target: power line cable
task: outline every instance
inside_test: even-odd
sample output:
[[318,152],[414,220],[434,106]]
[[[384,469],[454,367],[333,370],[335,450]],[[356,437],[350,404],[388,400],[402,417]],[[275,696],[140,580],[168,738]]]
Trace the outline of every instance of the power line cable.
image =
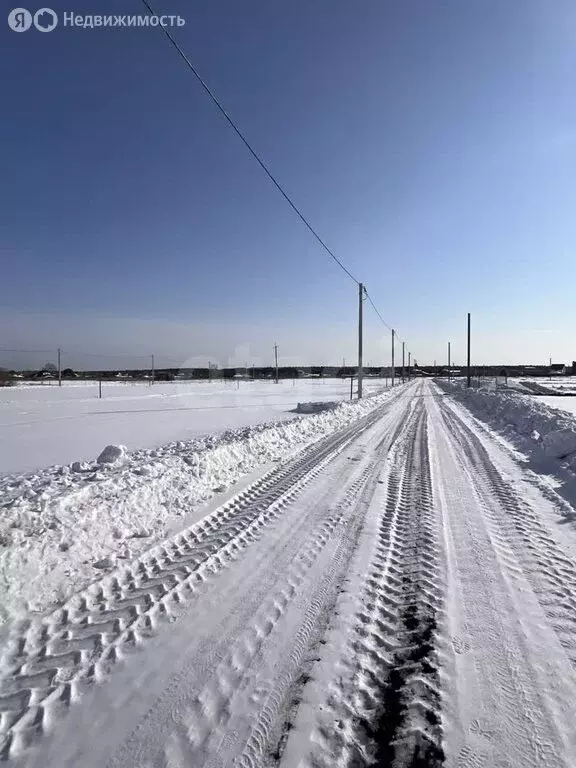
[[[166,26],[158,25],[196,78],[206,93],[260,166],[290,206],[321,246],[349,277],[358,285],[359,282],[327,245],[289,196],[230,116],[216,96],[195,68],[180,46],[173,37]],[[141,0],[152,16],[157,15],[147,0]]]
[[366,297],[373,308],[378,317],[385,327],[391,331],[394,330],[396,339],[400,342],[406,341],[400,337],[396,329],[393,329],[383,318],[367,291],[366,292]]
[[11,349],[5,349],[0,349],[0,353],[12,353],[35,354],[47,354],[45,355],[53,354],[58,350],[55,348],[48,350],[33,350]]
[[[241,131],[212,90],[203,79],[181,47],[171,34],[166,26],[158,25],[164,33],[174,48],[190,70],[205,92],[260,166],[265,173],[293,210],[325,251],[356,284],[360,282],[347,268],[328,246],[286,192],[248,140]],[[382,323],[391,331],[391,326],[385,321],[370,296],[365,289],[365,294]],[[152,16],[157,15],[148,0],[141,0]]]

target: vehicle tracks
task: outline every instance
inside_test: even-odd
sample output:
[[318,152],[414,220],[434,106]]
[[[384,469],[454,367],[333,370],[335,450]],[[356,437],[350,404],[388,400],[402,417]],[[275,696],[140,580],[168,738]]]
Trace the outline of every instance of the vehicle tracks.
[[468,433],[461,421],[439,397],[429,402],[435,448],[433,454],[433,491],[443,520],[451,603],[448,625],[453,632],[452,645],[456,656],[446,666],[448,690],[445,712],[448,734],[446,742],[452,765],[462,768],[489,768],[519,766],[562,768],[573,765],[572,724],[576,677],[540,601],[543,596],[534,588],[519,549],[508,538],[505,524],[509,511],[502,504],[502,485],[498,491],[485,475],[499,474],[487,455],[480,461],[474,433]]
[[520,565],[523,573],[529,581],[541,605],[573,665],[576,667],[576,562],[564,552],[547,527],[546,523],[530,503],[520,497],[510,483],[503,478],[493,463],[477,435],[452,412],[448,405],[442,402],[441,411],[447,425],[461,449],[462,453],[474,468],[475,490],[493,526],[493,534],[506,562],[508,546],[513,551],[514,559],[507,558],[512,573]]
[[347,428],[310,447],[287,464],[273,470],[199,522],[147,552],[130,565],[92,584],[45,617],[20,623],[10,633],[3,651],[0,676],[0,761],[19,755],[47,729],[80,695],[83,688],[103,679],[118,660],[153,633],[159,619],[169,617],[176,606],[194,596],[207,578],[216,575],[241,557],[262,534],[264,529],[278,519],[293,500],[359,435],[372,426],[391,409],[399,396],[395,395],[383,405]]
[[297,739],[287,741],[284,765],[304,764],[322,768],[334,765],[377,765],[402,768],[421,765],[440,766],[444,759],[442,743],[440,665],[438,654],[438,626],[441,620],[443,601],[442,557],[434,520],[427,438],[427,416],[425,404],[419,400],[392,448],[385,474],[382,499],[373,528],[377,538],[358,598],[347,645],[329,665],[336,670],[327,691],[315,700],[314,709],[302,712],[302,719],[313,716],[317,722],[310,733],[308,753],[303,755]]

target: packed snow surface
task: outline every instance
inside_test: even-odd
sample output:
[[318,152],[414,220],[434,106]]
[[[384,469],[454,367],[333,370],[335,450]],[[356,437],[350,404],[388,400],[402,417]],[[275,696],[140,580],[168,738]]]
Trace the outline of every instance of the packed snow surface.
[[[205,441],[205,445],[174,444],[156,452],[127,452],[111,463],[81,465],[73,472],[43,476],[45,499],[17,481],[2,519],[10,519],[20,505],[40,526],[30,534],[48,542],[66,514],[75,534],[53,560],[74,567],[77,532],[87,526],[92,537],[103,536],[119,522],[131,520],[131,538],[111,536],[109,549],[90,562],[92,580],[39,615],[10,616],[0,636],[0,758],[15,768],[273,768],[381,765],[393,768],[574,768],[576,761],[576,509],[494,428],[501,416],[510,420],[510,432],[540,452],[552,470],[569,466],[544,450],[569,436],[570,424],[549,408],[529,410],[530,398],[490,393],[445,392],[430,381],[415,381],[383,395],[291,421]],[[175,524],[148,548],[122,555],[140,537],[145,542],[157,517]],[[210,504],[177,521],[177,510],[189,514],[189,488],[213,488]],[[72,484],[73,508],[65,509],[66,480]],[[34,555],[41,560],[49,556],[49,546]],[[95,504],[92,519],[82,503]],[[56,516],[42,512],[45,501]]]

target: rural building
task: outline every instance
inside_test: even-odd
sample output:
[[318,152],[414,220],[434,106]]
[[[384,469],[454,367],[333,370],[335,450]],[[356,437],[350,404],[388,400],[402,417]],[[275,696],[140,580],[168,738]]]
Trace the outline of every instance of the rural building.
[[564,364],[557,363],[555,364],[551,364],[550,367],[550,373],[554,375],[566,375],[566,365]]

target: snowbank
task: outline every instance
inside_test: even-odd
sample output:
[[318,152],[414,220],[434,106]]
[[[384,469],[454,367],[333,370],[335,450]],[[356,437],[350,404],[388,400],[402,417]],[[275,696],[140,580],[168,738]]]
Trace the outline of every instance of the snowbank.
[[121,445],[107,445],[97,458],[97,464],[113,464],[122,461],[126,454],[126,447]]
[[[160,446],[176,440],[191,440],[228,429],[237,429],[258,423],[265,424],[293,419],[298,402],[350,401],[350,382],[343,379],[305,379],[301,380],[260,381],[158,382],[153,386],[143,383],[105,382],[100,400],[97,381],[77,386],[66,381],[62,387],[44,385],[25,387],[0,388],[0,474],[28,473],[39,471],[51,465],[68,465],[75,461],[92,461],[107,444],[124,445],[131,451]],[[365,394],[383,391],[384,379],[373,379],[365,382]]]
[[[551,458],[557,465],[561,464],[572,472],[576,472],[576,419],[569,414],[550,407],[543,403],[539,399],[517,393],[500,390],[496,391],[482,388],[466,388],[463,383],[457,382],[450,383],[438,380],[437,385],[470,410],[474,416],[487,423],[519,449],[537,458]],[[554,472],[556,468],[552,465],[549,469]]]
[[546,455],[554,457],[562,460],[576,454],[576,432],[567,429],[561,430],[554,430],[545,435],[542,439],[543,447]]
[[309,402],[305,403],[298,403],[296,411],[303,414],[317,413],[328,410],[332,410],[338,406],[338,402]]
[[43,611],[82,587],[105,569],[136,556],[173,530],[204,514],[200,507],[217,493],[226,490],[243,476],[283,459],[296,450],[318,441],[333,431],[344,428],[403,390],[399,388],[380,395],[339,405],[331,410],[308,416],[293,417],[291,421],[243,428],[189,441],[179,441],[160,448],[126,452],[118,446],[107,447],[104,452],[107,457],[117,457],[113,462],[93,461],[53,467],[38,473],[0,478],[0,624],[28,611]]

